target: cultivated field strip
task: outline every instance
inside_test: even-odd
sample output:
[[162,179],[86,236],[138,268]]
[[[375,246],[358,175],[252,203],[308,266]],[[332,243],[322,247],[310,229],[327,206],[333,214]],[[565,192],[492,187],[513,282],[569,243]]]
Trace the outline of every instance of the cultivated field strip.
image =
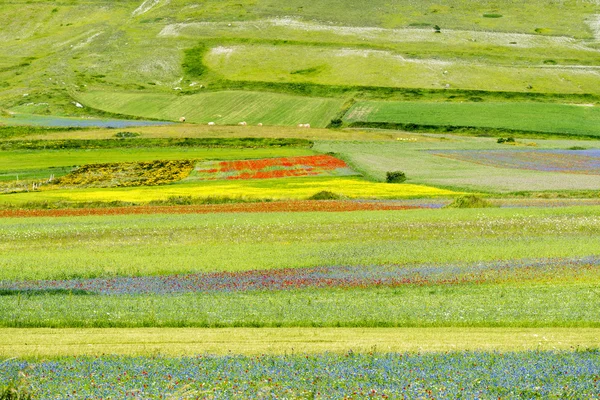
[[241,354],[245,355],[284,354],[344,353],[350,351],[357,353],[368,353],[374,351],[384,353],[470,351],[490,351],[505,352],[535,350],[546,351],[563,351],[596,347],[600,329],[596,328],[378,328],[224,328],[217,329],[193,328],[79,329],[49,329],[45,328],[31,329],[8,328],[0,330],[0,355],[28,358],[49,358],[71,356],[96,356],[107,354],[134,356],[157,354],[168,356],[185,356],[191,354]]

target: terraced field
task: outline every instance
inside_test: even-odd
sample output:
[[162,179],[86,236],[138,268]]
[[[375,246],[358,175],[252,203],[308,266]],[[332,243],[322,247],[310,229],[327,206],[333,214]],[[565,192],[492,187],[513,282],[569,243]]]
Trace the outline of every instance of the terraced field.
[[301,97],[266,93],[240,92],[222,92],[180,96],[161,94],[94,92],[78,93],[77,98],[88,106],[106,111],[122,113],[142,117],[148,117],[174,121],[184,116],[188,122],[203,123],[214,122],[220,124],[235,125],[242,121],[254,125],[261,123],[268,125],[286,125],[309,124],[316,127],[325,127],[336,114],[344,101],[333,99]]

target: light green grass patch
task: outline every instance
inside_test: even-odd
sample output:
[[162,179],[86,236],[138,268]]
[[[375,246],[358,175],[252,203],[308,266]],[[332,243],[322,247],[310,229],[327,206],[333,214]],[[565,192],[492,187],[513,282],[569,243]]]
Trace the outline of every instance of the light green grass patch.
[[596,93],[600,91],[600,78],[595,69],[582,67],[575,69],[526,66],[522,67],[458,61],[451,58],[412,58],[402,53],[361,48],[326,47],[252,44],[222,46],[211,49],[205,57],[205,65],[228,79],[244,81],[291,82],[306,82],[330,85],[370,86],[437,89],[448,88],[474,90],[525,92],[573,93]]
[[172,356],[189,356],[201,354],[239,354],[248,355],[305,353],[309,354],[326,352],[343,353],[350,351],[357,353],[385,352],[499,351],[556,350],[589,349],[598,347],[599,329],[589,328],[393,328],[362,329],[358,328],[237,328],[207,329],[184,328],[90,329],[30,329],[6,328],[0,330],[0,357],[37,358],[50,358],[68,356],[100,355],[113,354],[134,356],[145,356],[158,354]]
[[184,116],[188,122],[203,123],[214,122],[218,124],[237,124],[243,121],[253,125],[261,123],[268,125],[285,125],[310,124],[315,127],[325,127],[341,108],[343,100],[339,99],[311,98],[268,93],[229,91],[181,96],[162,94],[112,92],[95,92],[78,93],[77,98],[86,105],[102,110],[144,117],[149,117],[174,121]]

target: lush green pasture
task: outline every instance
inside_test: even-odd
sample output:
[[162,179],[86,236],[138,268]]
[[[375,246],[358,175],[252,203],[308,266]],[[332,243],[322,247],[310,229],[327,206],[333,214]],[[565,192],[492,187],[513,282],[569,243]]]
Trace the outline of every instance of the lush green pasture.
[[391,328],[238,328],[202,329],[184,328],[88,329],[29,329],[9,328],[0,330],[0,357],[39,358],[115,354],[133,356],[156,354],[171,356],[185,356],[191,354],[242,354],[246,355],[283,354],[345,353],[350,350],[355,353],[387,352],[500,351],[553,350],[592,349],[598,347],[599,330],[595,328],[406,328],[399,329]]
[[550,209],[425,210],[341,213],[295,213],[176,215],[146,215],[56,218],[5,218],[0,220],[0,280],[55,279],[94,277],[160,275],[177,274],[204,271],[238,271],[318,266],[428,263],[437,264],[599,255],[597,243],[600,238],[600,207]]
[[183,116],[190,122],[200,123],[237,124],[243,121],[253,125],[260,123],[267,125],[287,125],[308,124],[317,127],[325,127],[341,108],[343,100],[337,99],[311,98],[276,94],[238,91],[216,92],[183,96],[160,94],[113,92],[96,92],[84,92],[77,95],[81,102],[93,108],[132,115],[170,120],[178,120]]
[[[478,191],[495,193],[502,192],[535,191],[566,191],[587,190],[596,191],[600,186],[600,176],[575,174],[569,173],[495,167],[476,163],[450,159],[432,154],[429,150],[504,150],[567,149],[574,146],[583,146],[591,149],[600,147],[600,141],[578,142],[573,140],[565,141],[535,141],[524,139],[517,139],[517,146],[496,144],[496,139],[475,139],[449,136],[447,140],[440,140],[425,142],[402,140],[391,142],[376,141],[364,142],[338,141],[316,141],[315,150],[322,152],[334,152],[355,169],[366,176],[380,181],[384,180],[387,171],[399,170],[404,171],[409,179],[407,182],[464,190]],[[535,142],[537,146],[523,146]]]
[[600,136],[600,131],[598,127],[600,120],[600,108],[596,107],[569,105],[527,103],[523,104],[509,103],[427,103],[408,102],[359,102],[351,108],[344,118],[349,122],[392,123],[439,126],[448,126],[490,128],[499,128],[526,131],[589,136]]
[[169,147],[163,148],[150,147],[146,148],[122,148],[88,149],[48,150],[16,150],[0,152],[0,171],[23,171],[46,168],[85,165],[83,164],[141,161],[187,159],[233,160],[238,159],[276,157],[313,155],[313,150],[302,148],[264,148],[242,149],[183,147]]
[[124,188],[56,190],[44,188],[36,192],[8,194],[0,196],[0,205],[20,205],[30,202],[70,202],[74,203],[97,202],[111,202],[120,201],[141,204],[153,201],[164,201],[176,197],[190,197],[198,199],[213,197],[239,198],[241,200],[259,200],[306,199],[322,191],[330,191],[342,197],[361,199],[390,199],[436,197],[452,197],[458,195],[458,192],[421,185],[409,184],[391,184],[369,181],[356,177],[292,177],[288,178],[266,179],[232,180],[189,182],[183,181],[163,186],[151,186]]
[[395,288],[346,289],[327,288],[288,291],[166,295],[129,295],[107,296],[55,294],[0,296],[0,327],[48,327],[117,327],[121,328],[134,327],[596,327],[600,327],[598,316],[600,305],[597,288],[598,280],[583,282],[575,280],[561,282],[544,283],[470,284],[463,285],[417,286],[411,285]]
[[210,50],[204,59],[207,66],[229,80],[253,81],[317,83],[326,85],[373,86],[438,89],[449,88],[490,91],[558,93],[596,93],[600,91],[600,80],[595,69],[578,68],[574,69],[537,66],[507,66],[469,62],[435,58],[424,58],[423,54],[416,58],[388,51],[359,48],[341,48],[289,45],[252,45],[219,46]]

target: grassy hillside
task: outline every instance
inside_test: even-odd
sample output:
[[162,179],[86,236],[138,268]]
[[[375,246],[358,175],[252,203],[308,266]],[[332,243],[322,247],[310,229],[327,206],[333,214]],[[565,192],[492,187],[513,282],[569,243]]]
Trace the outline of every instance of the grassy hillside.
[[[24,113],[84,116],[112,113],[174,120],[185,114],[193,122],[236,123],[242,121],[279,125],[292,125],[305,122],[324,127],[332,117],[342,115],[349,99],[372,98],[386,99],[413,95],[420,99],[454,100],[475,97],[498,100],[496,92],[514,92],[520,95],[503,97],[512,100],[594,103],[600,100],[600,84],[596,68],[600,61],[597,36],[599,6],[595,2],[536,0],[521,4],[506,0],[467,2],[455,0],[444,2],[385,1],[327,0],[308,3],[295,0],[282,3],[274,0],[208,1],[197,3],[187,0],[84,1],[58,2],[6,0],[0,13],[0,108]],[[316,97],[300,100],[291,95]],[[134,93],[144,105],[133,100]],[[175,96],[181,92],[195,96]],[[557,93],[563,97],[547,97]]]

